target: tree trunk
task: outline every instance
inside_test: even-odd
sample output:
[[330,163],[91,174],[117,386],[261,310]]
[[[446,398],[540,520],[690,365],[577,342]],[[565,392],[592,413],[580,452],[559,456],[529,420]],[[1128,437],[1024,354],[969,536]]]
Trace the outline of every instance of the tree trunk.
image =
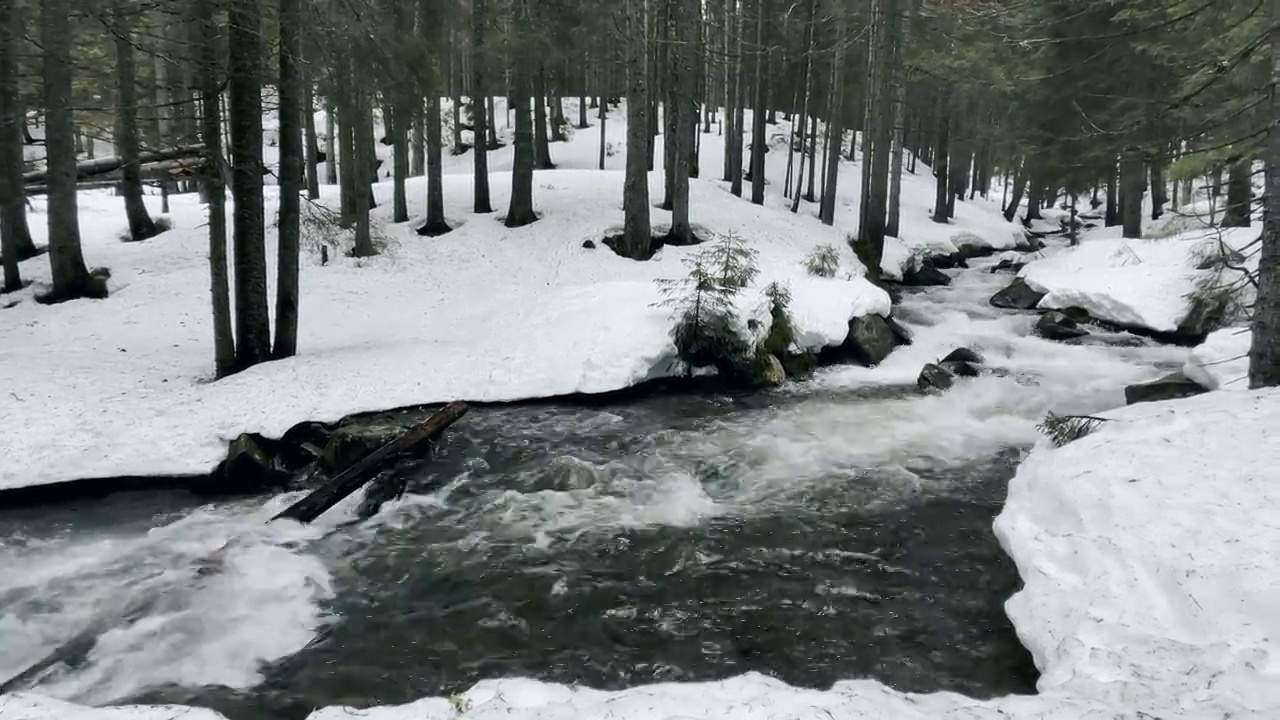
[[230,55],[229,76],[230,147],[232,162],[233,230],[237,369],[244,369],[270,359],[271,339],[267,292],[263,192],[261,79],[263,59],[261,43],[260,6],[256,0],[230,0],[228,43],[237,50]]
[[728,182],[732,181],[734,120],[734,110],[736,102],[735,87],[736,74],[740,71],[741,63],[733,54],[735,47],[733,42],[735,10],[736,0],[722,0],[722,52],[724,57],[723,68],[723,91],[725,102],[722,129],[724,151],[723,174],[722,180]]
[[1247,158],[1232,163],[1229,167],[1227,189],[1227,201],[1223,217],[1223,227],[1249,227],[1252,213],[1252,189],[1251,184],[1252,164]]
[[1023,198],[1026,185],[1026,179],[1023,165],[1020,162],[1013,174],[1013,183],[1012,194],[1007,204],[1004,208],[1004,216],[1007,222],[1012,222],[1015,218]]
[[624,48],[628,89],[626,167],[624,190],[624,231],[616,250],[625,257],[642,260],[649,256],[652,243],[648,183],[648,164],[650,153],[649,102],[646,56],[647,52],[644,0],[623,0],[625,31]]
[[85,297],[101,298],[106,296],[105,281],[90,275],[83,259],[78,221],[71,57],[72,26],[68,0],[43,0],[41,4],[40,30],[43,53],[43,82],[45,109],[46,159],[48,170],[48,247],[53,283],[52,291],[43,299],[47,302],[58,302]]
[[410,170],[409,115],[405,98],[398,97],[391,99],[391,114],[395,118],[388,129],[392,139],[393,151],[392,165],[393,181],[393,223],[403,223],[408,221],[407,195],[406,184]]
[[216,376],[220,378],[234,372],[236,360],[229,293],[226,238],[225,188],[222,179],[221,167],[223,160],[221,139],[222,121],[219,100],[220,95],[218,26],[213,5],[219,0],[195,0],[195,20],[197,24],[197,58],[201,100],[201,134],[205,147],[205,163],[203,177],[208,207],[209,252]]
[[0,292],[13,292],[23,287],[18,263],[36,252],[26,226],[24,189],[22,177],[24,112],[20,109],[19,86],[16,46],[22,30],[14,0],[0,0],[0,253],[3,257],[4,283]]
[[[730,171],[731,193],[739,198],[743,196],[743,170],[745,131],[745,117],[744,76],[743,65],[745,59],[743,49],[744,45],[743,16],[746,10],[745,0],[743,0],[739,10],[734,14],[736,68],[734,74],[734,93],[735,101],[732,138],[731,139],[731,166]],[[729,0],[734,4],[738,4],[740,0]]]
[[416,106],[421,105],[421,101],[410,101],[409,106],[409,111],[412,115],[412,128],[413,126],[411,145],[412,145],[410,175],[414,177],[421,177],[426,175],[426,139],[425,114],[421,108]]
[[368,257],[378,254],[372,240],[370,214],[373,204],[372,200],[371,171],[373,167],[372,105],[369,96],[370,89],[361,74],[353,72],[350,85],[354,100],[352,121],[354,146],[353,159],[353,173],[355,212],[355,240],[352,254],[355,258]]
[[951,112],[949,90],[944,89],[939,104],[938,131],[936,149],[934,158],[933,169],[936,180],[935,205],[932,218],[934,222],[944,224],[948,222],[949,182],[950,173],[949,167],[951,136]]
[[1041,209],[1044,202],[1045,190],[1041,176],[1037,173],[1038,167],[1032,166],[1028,174],[1029,184],[1027,210],[1022,223],[1028,228],[1033,220],[1042,219]]
[[305,171],[308,200],[316,200],[320,197],[319,174],[319,147],[316,135],[314,86],[304,64],[302,69],[303,97],[303,118],[305,137]]
[[1106,201],[1105,218],[1104,222],[1106,227],[1113,227],[1121,224],[1118,202],[1119,190],[1117,182],[1117,169],[1113,160],[1111,165],[1108,168],[1108,174],[1106,184]]
[[607,119],[607,109],[608,103],[606,99],[602,98],[598,103],[600,136],[598,170],[604,170],[606,157],[607,143],[606,125]]
[[[535,169],[546,170],[556,168],[550,157],[548,130],[548,115],[546,109],[547,96],[545,68],[539,66],[534,76],[533,91],[533,137],[535,153]],[[529,99],[529,88],[527,84],[524,90],[526,104]],[[528,108],[517,108],[516,113],[527,114]],[[517,66],[522,61],[517,60]]]
[[326,97],[325,107],[326,119],[326,158],[325,163],[326,185],[338,185],[337,164],[338,160],[339,146],[335,131],[336,127],[335,120],[336,107],[331,97]]
[[895,26],[899,23],[898,0],[879,0],[879,22],[873,92],[868,94],[868,100],[876,110],[879,118],[868,124],[871,142],[871,156],[867,156],[864,145],[863,163],[871,169],[868,190],[865,195],[867,202],[861,209],[861,231],[858,238],[859,257],[872,275],[878,275],[886,233],[886,224],[890,168],[894,138],[891,79],[894,50],[893,43],[897,41]]
[[444,24],[436,21],[432,13],[433,0],[421,0],[419,8],[421,31],[425,45],[431,48],[433,40],[438,54],[434,60],[428,60],[425,86],[426,106],[422,146],[426,152],[425,165],[427,185],[427,215],[425,223],[417,231],[420,236],[436,237],[452,231],[446,220],[443,193],[443,160],[442,155],[443,133],[441,116],[442,76],[440,58],[448,54]]
[[841,122],[843,115],[843,91],[844,87],[843,68],[843,49],[845,42],[844,14],[837,14],[836,44],[832,64],[832,75],[829,92],[830,96],[825,173],[819,216],[821,223],[830,226],[834,225],[838,174],[843,134]]
[[110,15],[116,53],[116,65],[117,85],[115,129],[117,151],[121,160],[122,179],[119,186],[124,202],[131,241],[141,241],[155,236],[158,231],[147,210],[143,193],[137,120],[137,89],[133,46],[134,40],[130,19],[134,9],[125,7],[125,0],[115,0]]
[[[805,168],[806,149],[805,145],[806,141],[805,129],[811,112],[814,79],[813,60],[815,52],[815,19],[818,0],[809,0],[809,10],[806,25],[806,46],[804,69],[804,94],[800,115],[794,119],[793,124],[798,127],[799,161],[796,173],[795,191],[792,199],[791,212],[797,213],[801,199]],[[816,162],[816,158],[810,157],[810,167]]]
[[669,234],[670,241],[675,244],[688,244],[694,240],[689,218],[690,161],[697,130],[695,71],[696,53],[695,46],[696,21],[690,4],[701,0],[674,0],[676,7],[673,26],[674,31],[669,36],[675,40],[671,52],[674,75],[672,79],[675,117],[673,135],[667,139],[675,144],[672,203],[672,224]]
[[1257,295],[1253,310],[1252,336],[1249,357],[1249,384],[1251,388],[1272,387],[1280,385],[1280,96],[1274,88],[1280,87],[1280,32],[1275,29],[1280,23],[1280,3],[1272,2],[1268,19],[1272,25],[1270,36],[1270,81],[1273,88],[1268,103],[1269,129],[1262,151],[1265,164],[1265,205],[1259,262]]
[[356,147],[357,137],[354,129],[358,119],[353,83],[349,62],[344,60],[336,71],[338,91],[337,108],[339,116],[339,148],[341,165],[339,178],[341,183],[340,214],[341,227],[347,228],[354,227],[356,220],[356,193],[360,185],[359,179],[364,174],[357,169],[356,156]]
[[756,6],[755,30],[756,34],[755,67],[755,82],[753,112],[753,128],[751,162],[751,180],[752,184],[751,203],[759,205],[764,205],[767,132],[768,63],[765,52],[767,38],[765,17],[767,0],[755,0]]
[[[550,138],[551,142],[565,142],[566,138],[563,129],[567,124],[563,110],[563,98],[558,94],[554,94],[548,97],[550,105],[549,110]],[[545,91],[545,80],[544,78],[544,93]]]
[[900,236],[901,210],[901,189],[904,158],[907,77],[906,66],[906,54],[909,42],[912,7],[913,0],[895,0],[898,12],[897,16],[891,27],[892,36],[890,43],[893,54],[890,71],[892,127],[890,167],[891,171],[886,229],[887,235],[896,237]]
[[1123,218],[1123,237],[1128,238],[1140,238],[1142,229],[1142,200],[1144,192],[1144,167],[1140,152],[1136,147],[1128,147],[1125,151],[1121,167],[1121,181],[1123,189],[1123,205],[1121,209]]
[[[538,219],[533,209],[533,176],[535,168],[535,130],[533,126],[538,120],[530,117],[530,73],[525,63],[518,60],[513,63],[512,91],[513,107],[515,114],[514,153],[511,196],[505,224],[509,228],[517,228],[533,223]],[[534,115],[541,119],[542,134],[545,141],[545,104],[541,98],[534,98]],[[540,77],[543,72],[539,69],[533,73]]]
[[299,283],[301,196],[304,174],[304,98],[302,70],[302,28],[304,20],[301,0],[279,0],[279,74],[278,78],[279,162],[279,194],[276,323],[273,356],[278,359],[296,355],[299,306]]
[[1165,177],[1165,159],[1161,153],[1151,159],[1150,168],[1151,184],[1153,205],[1152,210],[1152,219],[1157,220],[1164,214],[1164,207],[1168,200]]
[[451,94],[452,145],[451,153],[456,156],[464,153],[462,137],[462,119],[461,115],[462,101],[461,97],[462,75],[461,64],[454,53],[449,52],[445,54],[450,61],[450,67],[449,71]]
[[472,109],[474,133],[474,202],[473,211],[477,214],[487,214],[493,212],[490,195],[487,160],[487,122],[484,98],[488,91],[485,82],[484,61],[485,43],[485,27],[487,23],[486,0],[472,0],[473,22],[472,67]]

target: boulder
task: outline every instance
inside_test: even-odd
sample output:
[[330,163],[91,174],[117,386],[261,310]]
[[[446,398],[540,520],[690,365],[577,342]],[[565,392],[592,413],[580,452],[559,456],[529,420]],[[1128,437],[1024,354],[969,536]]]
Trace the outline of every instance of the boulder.
[[903,275],[902,284],[907,286],[916,287],[947,286],[952,282],[951,278],[940,270],[930,264],[926,263],[917,268],[909,269]]
[[331,433],[320,457],[321,468],[331,473],[342,470],[362,460],[379,448],[397,438],[416,423],[411,415],[396,413],[386,413],[347,419]]
[[216,489],[218,493],[259,492],[271,489],[282,489],[288,486],[290,475],[276,463],[268,441],[259,436],[251,434],[242,434],[231,442],[226,459],[215,473],[216,479]]
[[955,361],[951,362],[943,362],[939,365],[957,377],[964,377],[968,378],[981,376],[982,371],[979,365],[970,362],[962,361]]
[[591,240],[587,240],[582,243],[582,248],[587,249],[596,249],[596,244]]
[[757,360],[755,371],[755,381],[758,386],[764,388],[775,388],[780,387],[787,381],[787,374],[781,361],[777,356],[770,353],[761,353]]
[[975,351],[964,347],[958,347],[940,361],[942,364],[956,362],[970,363],[976,365],[981,365],[984,361],[983,357]]
[[817,356],[812,352],[803,352],[801,353],[785,353],[780,358],[786,377],[800,379],[812,376],[818,364]]
[[884,317],[885,324],[887,324],[895,337],[898,345],[910,346],[913,342],[913,337],[910,331],[902,325],[892,316]]
[[1056,310],[1044,313],[1034,327],[1036,334],[1046,339],[1059,341],[1073,339],[1089,335],[1088,331],[1079,327],[1076,321],[1065,313]]
[[941,269],[968,268],[968,263],[963,253],[957,252],[949,254],[937,254],[926,256],[922,261],[922,265],[927,265]]
[[878,315],[867,315],[851,319],[849,323],[849,332],[842,347],[845,354],[859,364],[869,367],[874,367],[884,360],[897,345],[901,344],[898,336],[885,318]]
[[301,471],[319,459],[329,441],[330,432],[328,427],[319,422],[303,422],[288,430],[280,440],[277,461],[283,468],[292,472]]
[[1193,380],[1181,372],[1176,372],[1151,382],[1132,385],[1125,388],[1125,395],[1126,403],[1130,405],[1145,402],[1155,402],[1183,398],[1201,394],[1210,390]]
[[1020,277],[1009,286],[995,294],[990,301],[991,306],[1003,309],[1028,310],[1036,308],[1046,294],[1035,291]]
[[943,391],[950,389],[954,384],[956,377],[949,370],[938,364],[931,364],[924,366],[917,380],[917,385],[921,390],[928,391],[932,390]]
[[1003,271],[1011,272],[1017,274],[1027,263],[1018,260],[1006,258],[1000,260],[997,264],[990,269],[989,273],[995,273]]

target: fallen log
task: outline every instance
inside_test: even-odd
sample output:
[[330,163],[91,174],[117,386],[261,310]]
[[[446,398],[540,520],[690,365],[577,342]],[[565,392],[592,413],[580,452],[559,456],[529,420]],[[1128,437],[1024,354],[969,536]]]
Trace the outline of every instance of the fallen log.
[[411,450],[436,436],[466,414],[469,408],[464,402],[452,402],[395,440],[383,446],[359,462],[343,471],[304,498],[278,514],[273,519],[292,519],[302,523],[309,523],[368,482],[374,475],[379,465],[391,457]]
[[[353,493],[374,477],[379,466],[393,457],[413,450],[437,436],[467,413],[469,406],[462,402],[451,402],[424,421],[345,470],[282,512],[273,517],[271,521],[287,518],[303,523],[310,523],[343,499]],[[86,628],[20,673],[0,683],[0,695],[29,688],[39,683],[59,664],[73,665],[88,655],[100,637],[111,629],[136,622],[149,613],[163,595],[158,593],[147,593],[127,604],[124,608],[102,614]],[[212,574],[220,571],[226,550],[234,538],[199,562],[194,572],[197,583]]]
[[[191,145],[155,151],[145,151],[139,154],[139,162],[143,165],[175,160],[203,158],[204,152],[204,145]],[[83,181],[93,179],[120,169],[124,162],[118,155],[83,161],[77,164],[77,181]],[[25,173],[23,177],[24,185],[42,185],[47,183],[48,176],[47,169]]]

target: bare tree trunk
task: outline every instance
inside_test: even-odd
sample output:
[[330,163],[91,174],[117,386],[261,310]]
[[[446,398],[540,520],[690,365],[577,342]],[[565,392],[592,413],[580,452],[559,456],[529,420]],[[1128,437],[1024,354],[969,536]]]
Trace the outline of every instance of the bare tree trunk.
[[605,166],[607,143],[606,127],[608,100],[602,96],[599,102],[599,126],[600,130],[599,157],[598,170],[604,170]]
[[646,23],[643,0],[624,0],[625,48],[624,47],[628,90],[627,97],[627,149],[624,191],[624,229],[617,250],[621,255],[634,259],[643,259],[649,256],[652,243],[648,183],[649,141],[649,99],[646,57],[647,52]]
[[[534,168],[542,170],[553,169],[556,167],[551,159],[549,147],[548,128],[548,116],[546,110],[546,77],[545,68],[539,66],[534,76],[533,91],[533,109],[534,117],[533,122],[535,158]],[[526,103],[529,98],[529,87],[524,88]],[[526,113],[528,108],[517,108],[518,113]]]
[[735,56],[737,68],[734,73],[734,91],[735,101],[733,127],[731,142],[731,193],[740,198],[743,194],[743,170],[745,127],[745,105],[743,73],[744,52],[743,54],[744,38],[743,23],[746,10],[745,0],[730,0],[735,3],[741,2],[740,8],[735,14],[734,24],[735,32]]
[[897,39],[895,27],[900,20],[897,4],[901,0],[879,0],[879,31],[876,35],[877,57],[873,93],[868,93],[868,99],[875,109],[876,118],[867,124],[871,140],[871,156],[867,155],[864,144],[863,163],[871,169],[867,191],[865,195],[867,204],[861,208],[862,223],[858,240],[859,256],[870,274],[878,275],[885,239],[890,169],[896,119],[892,117],[893,107],[889,99],[893,90],[890,86],[894,51],[893,44]]
[[950,170],[949,166],[951,150],[951,120],[950,91],[944,88],[939,106],[938,131],[936,153],[934,158],[933,169],[936,180],[935,205],[932,217],[934,222],[944,224],[948,222],[949,186]]
[[339,143],[336,136],[336,127],[335,120],[336,106],[332,99],[332,89],[326,99],[325,105],[326,119],[326,158],[325,162],[326,184],[331,185],[338,185],[338,180],[337,166],[339,149]]
[[1019,163],[1013,174],[1013,182],[1012,194],[1008,202],[1004,207],[1004,218],[1009,222],[1013,221],[1021,204],[1023,198],[1026,185],[1026,179],[1023,164]]
[[237,50],[229,56],[229,97],[232,173],[235,302],[237,369],[244,369],[270,359],[271,338],[268,308],[264,227],[261,76],[263,62],[260,7],[257,0],[230,0],[228,43]]
[[4,283],[0,292],[13,292],[23,287],[18,263],[35,252],[25,223],[25,201],[22,175],[24,114],[20,108],[18,70],[16,58],[16,47],[21,28],[14,0],[0,0],[0,253],[3,257]]
[[1252,213],[1252,189],[1251,185],[1252,165],[1249,159],[1241,159],[1230,164],[1228,173],[1227,192],[1227,202],[1223,217],[1223,227],[1249,227]]
[[421,100],[414,100],[409,102],[409,111],[412,115],[412,127],[413,127],[411,144],[412,148],[410,175],[414,177],[421,177],[426,175],[426,139],[425,114],[421,107]]
[[1259,263],[1257,297],[1254,305],[1251,346],[1249,354],[1249,383],[1251,388],[1272,387],[1280,385],[1280,94],[1275,88],[1280,87],[1280,29],[1280,2],[1269,3],[1269,19],[1272,25],[1270,33],[1270,80],[1273,88],[1268,102],[1269,130],[1262,151],[1265,164],[1265,206]]
[[358,122],[358,111],[349,61],[344,59],[336,71],[338,123],[340,163],[340,221],[343,228],[355,227],[356,219],[356,194],[364,171],[358,170],[356,149],[357,137],[355,127]]
[[1106,186],[1106,194],[1105,227],[1119,226],[1121,222],[1118,202],[1119,198],[1119,190],[1117,182],[1117,170],[1113,159],[1111,164],[1108,168],[1108,174]]
[[[533,126],[538,121],[530,117],[530,71],[524,62],[516,61],[513,65],[512,89],[513,107],[515,114],[515,132],[511,198],[505,222],[507,228],[516,228],[531,224],[538,219],[533,208],[533,176],[535,168],[535,132]],[[534,110],[535,115],[541,116],[543,133],[545,134],[545,106],[541,98],[534,98],[535,107],[544,108],[541,112]],[[542,71],[538,69],[532,72],[540,75]]]
[[276,322],[273,356],[278,359],[296,355],[299,306],[299,282],[301,199],[304,171],[303,123],[304,99],[302,68],[302,0],[279,0],[279,75],[278,82],[280,163],[279,168],[279,210],[278,223]]
[[356,257],[369,257],[377,254],[377,248],[373,245],[370,218],[370,211],[373,206],[372,198],[371,173],[373,166],[372,106],[367,85],[354,65],[350,86],[354,98],[352,119],[353,137],[353,174],[355,213],[355,240],[352,254]]
[[813,90],[813,59],[815,51],[814,35],[816,11],[818,0],[809,0],[809,10],[806,25],[806,47],[804,67],[804,93],[801,112],[793,121],[793,126],[798,127],[799,160],[796,176],[795,192],[792,199],[791,212],[797,213],[801,199],[805,167],[806,150],[805,145],[806,140],[805,131],[811,109]]
[[425,88],[426,106],[423,138],[421,144],[425,148],[426,156],[425,168],[427,183],[427,217],[424,225],[417,230],[419,235],[433,237],[445,234],[452,230],[445,217],[443,190],[443,178],[441,98],[444,89],[442,81],[442,60],[448,56],[448,47],[445,41],[447,34],[442,23],[436,22],[432,12],[433,0],[422,0],[419,5],[421,33],[426,46],[431,47],[433,39],[436,56],[428,60]]
[[696,51],[694,47],[694,35],[697,31],[695,16],[690,4],[701,0],[674,0],[675,8],[673,31],[668,35],[675,40],[671,51],[674,74],[672,80],[674,105],[669,109],[674,111],[673,134],[666,140],[675,144],[672,198],[672,224],[668,239],[674,244],[687,244],[694,240],[690,221],[690,160],[697,131],[695,73]]
[[106,282],[89,274],[82,254],[78,218],[71,56],[72,27],[69,0],[41,0],[40,37],[43,50],[43,85],[44,89],[48,202],[48,247],[53,283],[52,291],[42,299],[46,302],[59,302],[85,297],[101,298],[106,296]]
[[473,211],[477,214],[485,214],[493,212],[490,196],[487,159],[487,123],[485,98],[488,92],[485,82],[484,62],[485,30],[487,19],[486,0],[472,0],[473,23],[472,64],[472,99],[474,135],[474,204]]
[[116,68],[117,84],[115,128],[117,151],[121,160],[122,179],[119,187],[123,197],[131,241],[141,241],[155,236],[158,231],[147,210],[143,195],[137,120],[137,89],[133,46],[134,40],[130,19],[134,9],[125,7],[125,0],[115,0],[112,5],[111,24],[116,53]]
[[230,301],[227,259],[225,193],[221,169],[223,162],[221,137],[222,125],[219,98],[221,91],[219,72],[218,22],[215,17],[214,5],[217,0],[195,0],[195,11],[199,82],[201,98],[201,134],[205,147],[203,178],[208,206],[209,252],[216,376],[220,378],[234,372],[236,360]]
[[1142,205],[1144,178],[1144,170],[1140,152],[1137,147],[1128,147],[1125,151],[1121,166],[1121,180],[1123,191],[1122,213],[1123,219],[1123,237],[1128,238],[1140,238],[1142,226]]
[[891,171],[886,229],[887,236],[899,237],[901,220],[901,190],[904,159],[907,78],[906,65],[906,54],[910,39],[910,27],[914,0],[896,0],[898,15],[891,28],[893,36],[890,40],[893,57],[890,73],[892,108]]
[[303,117],[305,136],[305,170],[307,193],[308,199],[315,200],[320,197],[319,176],[319,148],[316,133],[314,87],[310,76],[307,72],[305,63],[303,63],[302,71],[303,97]]
[[764,51],[766,38],[765,7],[767,0],[756,0],[756,15],[755,28],[756,34],[755,85],[753,115],[753,136],[751,160],[751,176],[752,184],[751,203],[763,206],[765,191],[765,154],[767,147],[767,113],[766,106],[768,94],[768,63]]
[[402,223],[408,221],[407,195],[406,184],[410,169],[409,118],[404,97],[399,93],[390,102],[393,121],[388,129],[392,139],[393,151],[392,165],[393,183],[393,223]]

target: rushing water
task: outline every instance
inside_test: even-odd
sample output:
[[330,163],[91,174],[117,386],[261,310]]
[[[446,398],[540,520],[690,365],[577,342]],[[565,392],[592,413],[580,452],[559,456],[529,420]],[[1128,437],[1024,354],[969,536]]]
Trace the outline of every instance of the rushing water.
[[[918,340],[877,369],[841,368],[780,392],[729,397],[662,397],[605,407],[538,405],[474,410],[413,479],[407,496],[364,523],[351,523],[351,501],[314,528],[262,523],[291,498],[199,504],[174,494],[138,494],[68,506],[0,513],[0,680],[101,618],[131,618],[105,626],[92,648],[42,681],[39,691],[84,702],[171,701],[211,705],[235,718],[301,716],[319,705],[391,703],[460,691],[482,678],[519,675],[609,689],[662,680],[716,679],[755,669],[799,685],[824,687],[840,678],[873,677],[905,691],[953,690],[981,696],[1034,691],[1035,671],[1001,609],[1019,579],[989,530],[1022,451],[1036,439],[1034,426],[1047,410],[1091,411],[1120,404],[1122,386],[1180,362],[1186,351],[1106,338],[1095,344],[1068,347],[1029,336],[1032,317],[993,311],[985,301],[1009,277],[963,272],[953,287],[910,294],[898,311]],[[960,345],[978,348],[997,373],[960,383],[943,396],[923,396],[910,385],[920,367]],[[200,559],[221,548],[219,572],[201,572]]]

